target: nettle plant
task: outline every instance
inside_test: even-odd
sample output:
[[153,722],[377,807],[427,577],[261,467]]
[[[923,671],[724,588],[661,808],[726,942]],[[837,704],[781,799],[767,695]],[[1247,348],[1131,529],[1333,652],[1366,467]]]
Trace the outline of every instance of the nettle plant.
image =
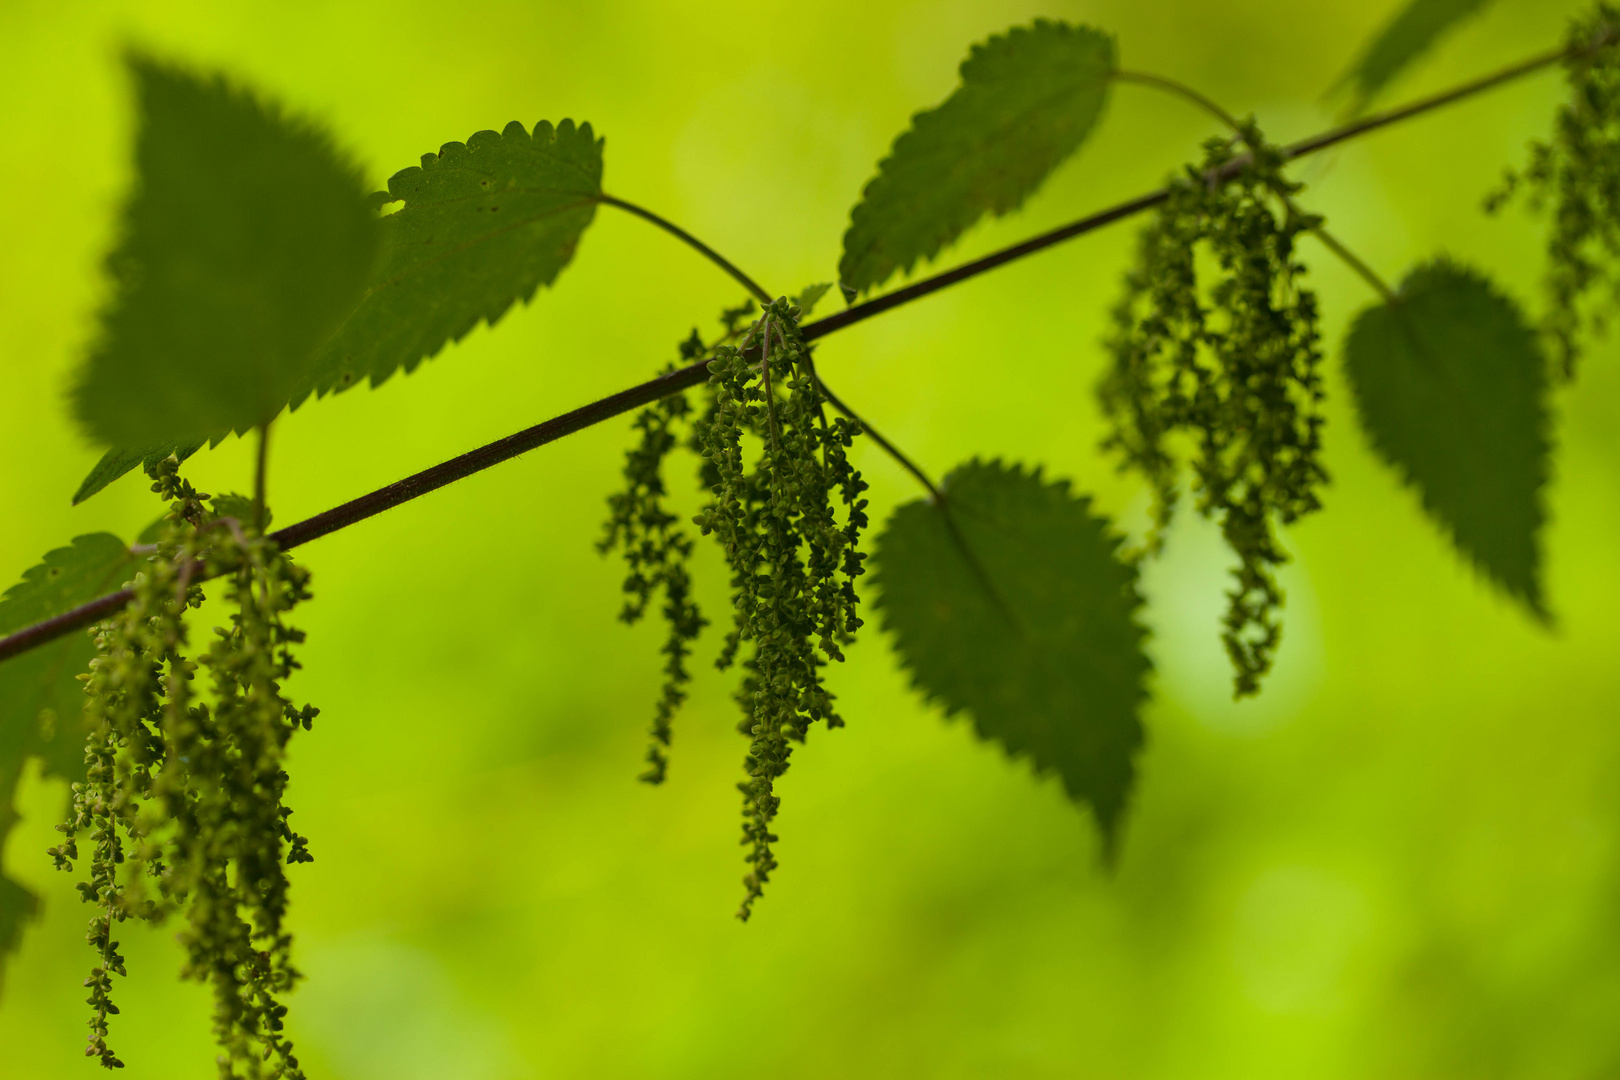
[[[1434,97],[1370,116],[1364,106],[1474,3],[1415,0],[1363,52],[1341,85],[1358,120],[1289,146],[1175,80],[1121,69],[1109,34],[1042,20],[974,45],[951,97],[914,117],[854,206],[835,281],[776,296],[678,225],[602,190],[603,142],[586,123],[507,124],[425,155],[373,195],[324,131],[228,81],[134,54],[128,63],[139,106],[135,181],[107,267],[112,289],[70,395],[77,422],[108,451],[73,497],[79,503],[139,467],[166,509],[134,543],[94,533],[48,553],[0,603],[0,840],[16,820],[11,796],[28,758],[71,781],[72,802],[51,855],[91,905],[90,1056],[121,1066],[108,1040],[121,922],[178,920],[187,976],[212,987],[222,1077],[301,1077],[280,1000],[298,979],[287,926],[291,866],[312,856],[290,824],[286,746],[319,712],[288,695],[302,634],[289,621],[311,580],[291,549],[585,427],[640,409],[600,548],[624,558],[624,621],[660,612],[668,629],[643,781],[661,783],[697,640],[710,622],[694,602],[690,558],[704,536],[723,551],[733,605],[716,663],[738,670],[745,920],[775,871],[776,782],[814,725],[843,726],[826,677],[876,611],[916,689],[1091,808],[1111,859],[1131,790],[1150,673],[1138,572],[1159,550],[1183,491],[1220,529],[1236,560],[1221,634],[1239,697],[1259,693],[1283,639],[1280,526],[1321,509],[1324,345],[1304,255],[1323,249],[1365,278],[1372,296],[1341,348],[1364,433],[1480,574],[1545,622],[1539,539],[1551,445],[1548,399],[1620,295],[1620,14],[1602,4],[1572,24],[1562,46]],[[602,205],[634,215],[682,240],[748,291],[708,337],[694,329],[658,377],[275,532],[265,498],[270,425],[284,409],[405,372],[557,279]],[[1148,215],[1116,308],[1099,395],[1111,432],[1099,451],[1142,478],[1155,498],[1152,528],[1128,540],[1081,495],[1033,465],[971,459],[936,480],[859,416],[817,373],[816,343],[838,330],[1115,221]],[[1486,200],[1491,212],[1518,198],[1551,218],[1544,310],[1536,320],[1478,270],[1436,257],[1388,285],[1333,235],[1288,167],[1296,158],[1560,64],[1571,88],[1549,134]],[[1015,212],[1088,137],[1117,82],[1170,92],[1219,119],[1223,131],[1161,189],[930,278],[861,300],[945,249],[983,217]],[[182,476],[187,459],[235,434],[258,442],[252,494],[203,494]],[[863,439],[895,458],[922,486],[920,498],[885,511],[878,534],[850,449]],[[0,876],[0,956],[14,949],[38,898]],[[685,454],[708,501],[691,521],[669,509],[666,482],[675,454]],[[228,623],[205,634],[196,624],[205,589],[215,589]],[[829,291],[846,299],[842,312],[810,319]]]

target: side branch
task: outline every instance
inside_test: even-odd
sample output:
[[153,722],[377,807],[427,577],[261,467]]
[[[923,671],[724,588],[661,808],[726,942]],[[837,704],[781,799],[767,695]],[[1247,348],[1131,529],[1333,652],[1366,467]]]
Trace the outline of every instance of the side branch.
[[[705,381],[708,376],[707,359],[661,376],[483,446],[269,535],[284,551],[312,541],[568,435]],[[0,642],[0,658],[4,658],[4,642]]]
[[1152,208],[1169,199],[1169,189],[1161,189],[1115,206],[906,287],[851,307],[834,315],[809,323],[802,328],[804,340],[812,341],[1003,265]]
[[[707,361],[700,361],[484,446],[271,534],[284,551],[341,529],[550,442],[702,382],[707,378]],[[1167,188],[1145,194],[802,327],[805,342],[817,339],[1013,261],[1155,207],[1169,198]],[[1555,64],[1568,57],[1593,52],[1615,42],[1620,33],[1612,27],[1583,47],[1548,51],[1513,66],[1427,98],[1303,139],[1284,148],[1289,159],[1302,157],[1378,129],[1435,110]],[[133,594],[123,589],[0,639],[0,662],[95,623],[125,606]],[[648,220],[705,253],[757,297],[770,300],[759,284],[679,227],[638,206],[604,195],[599,200]],[[1247,162],[1240,156],[1215,172],[1210,179],[1219,183],[1237,174]]]
[[943,494],[924,470],[846,404],[817,376],[817,383],[823,397],[839,411],[860,425],[863,433],[870,438],[918,481],[928,492],[931,500],[936,504],[943,506],[944,502]]
[[100,597],[54,617],[24,628],[0,640],[0,661],[41,646],[77,630],[87,627],[120,610],[133,599],[133,589],[125,589]]
[[650,210],[604,193],[597,197],[597,201],[617,208],[641,218],[673,235],[705,256],[740,284],[756,299],[763,304],[769,304],[774,298],[747,274],[712,248],[684,229]]
[[[270,534],[282,550],[288,550],[327,535],[543,445],[702,382],[708,377],[707,361],[700,361],[491,443]],[[0,639],[0,662],[90,625],[121,609],[134,595],[127,588],[102,597]]]

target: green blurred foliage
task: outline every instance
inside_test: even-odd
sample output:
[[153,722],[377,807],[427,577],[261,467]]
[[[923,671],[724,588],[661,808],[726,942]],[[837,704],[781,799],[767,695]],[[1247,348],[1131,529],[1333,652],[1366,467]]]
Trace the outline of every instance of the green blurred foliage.
[[1490,0],[1408,0],[1391,21],[1366,45],[1355,66],[1342,77],[1340,86],[1350,85],[1354,95],[1352,105],[1358,108],[1364,106],[1457,24],[1476,14]]
[[[813,737],[782,782],[781,869],[750,924],[737,925],[736,777],[742,749],[724,679],[700,675],[661,790],[635,784],[658,676],[658,628],[617,624],[619,570],[591,546],[629,438],[629,419],[584,433],[313,545],[306,668],[290,689],[324,710],[294,753],[291,798],[317,861],[295,870],[293,921],[308,982],[292,999],[301,1058],[327,1080],[653,1076],[1539,1077],[1612,1075],[1620,1063],[1619,624],[1620,437],[1614,347],[1601,348],[1559,398],[1545,589],[1560,629],[1549,635],[1466,567],[1355,429],[1336,344],[1369,295],[1363,283],[1313,249],[1331,351],[1328,510],[1289,532],[1288,625],[1275,676],[1259,699],[1234,706],[1217,635],[1225,559],[1213,530],[1187,517],[1145,579],[1157,695],[1117,870],[1100,870],[1094,829],[1060,792],[914,699],[875,627],[833,678],[849,727]],[[1322,86],[1396,4],[1187,1],[672,4],[10,3],[0,6],[0,87],[11,153],[0,183],[2,580],[77,533],[139,531],[157,509],[133,478],[75,509],[67,501],[97,456],[70,424],[63,397],[104,289],[97,270],[128,175],[133,106],[117,57],[125,44],[230,72],[332,124],[374,183],[470,130],[572,115],[608,138],[608,189],[674,217],[778,291],[828,277],[859,189],[912,113],[947,96],[969,43],[1036,15],[1091,22],[1118,35],[1122,65],[1186,79],[1285,140],[1327,125]],[[288,522],[648,375],[737,288],[644,223],[604,212],[559,287],[379,389],[312,404],[278,428],[271,500]],[[826,340],[817,360],[841,393],[936,472],[975,453],[1046,463],[1133,529],[1146,524],[1146,496],[1097,455],[1100,340],[1133,234],[1127,226],[1082,240]],[[1522,216],[1481,217],[1478,200],[1549,122],[1562,88],[1551,74],[1300,164],[1305,203],[1389,280],[1439,251],[1492,270],[1506,291],[1538,304],[1541,230]],[[43,854],[64,801],[61,782],[28,777],[4,865],[45,899],[0,999],[0,1077],[84,1077],[85,910]],[[1093,141],[1022,213],[977,227],[959,250],[969,256],[1147,188],[1191,156],[1212,125],[1180,103],[1121,86]],[[172,934],[128,929],[119,1041],[128,1080],[212,1076],[205,991],[179,982]],[[1559,41],[1569,5],[1519,0],[1464,25],[1403,80],[1403,95],[1437,88]],[[233,440],[189,466],[205,490],[241,489],[250,475],[249,444]],[[915,496],[908,477],[867,447],[876,513]],[[697,567],[709,612],[723,611],[723,568],[709,551]]]
[[138,180],[122,214],[119,243],[105,261],[111,294],[100,317],[100,331],[73,390],[74,410],[87,433],[106,446],[131,449],[215,439],[272,421],[307,379],[312,350],[331,335],[366,287],[379,251],[379,224],[368,208],[359,170],[336,154],[327,135],[219,79],[203,77],[132,52],[128,66],[141,116],[135,154]]

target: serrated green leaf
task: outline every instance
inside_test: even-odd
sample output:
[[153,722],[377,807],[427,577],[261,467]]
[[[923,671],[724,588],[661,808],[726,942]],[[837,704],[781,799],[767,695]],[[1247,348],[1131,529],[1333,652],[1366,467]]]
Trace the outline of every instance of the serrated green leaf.
[[930,259],[988,212],[999,216],[1016,209],[1089,134],[1103,108],[1116,59],[1112,37],[1088,27],[1038,19],[1031,27],[1018,27],[974,46],[960,68],[961,85],[941,106],[915,114],[910,128],[899,136],[853,211],[838,272],[847,297],[882,284],[897,271],[908,271],[920,260]]
[[791,298],[794,305],[800,308],[800,321],[806,320],[819,302],[832,287],[831,283],[824,282],[810,285],[806,287],[796,296]]
[[[254,501],[252,497],[238,493],[224,493],[211,496],[209,500],[213,514],[218,518],[233,518],[240,523],[251,523],[254,516]],[[268,506],[264,510],[264,528],[268,528],[274,517]]]
[[382,218],[385,258],[365,296],[321,351],[312,387],[322,392],[341,390],[369,377],[374,386],[400,370],[408,372],[483,321],[493,325],[518,300],[528,301],[540,286],[551,284],[571,259],[583,232],[593,218],[601,190],[603,140],[595,138],[590,125],[564,120],[555,128],[543,121],[531,133],[514,120],[502,132],[478,131],[466,143],[452,142],[392,177],[381,203],[403,202],[403,208]]
[[150,467],[174,453],[183,462],[203,446],[204,441],[181,445],[174,444],[137,450],[112,449],[107,451],[86,477],[72,499],[72,504],[77,505],[94,495],[138,466]]
[[[87,669],[94,646],[85,634],[74,634],[0,663],[0,850],[17,817],[12,795],[28,757],[41,757],[47,774],[74,778],[83,775],[84,733],[81,722],[84,694],[76,676]],[[51,551],[0,598],[0,637],[61,613],[118,587],[134,566],[135,558],[117,537],[102,533],[76,537],[70,546]],[[0,871],[0,976],[6,956],[17,947],[25,923],[37,910],[37,897]]]
[[151,447],[219,436],[272,420],[309,376],[315,351],[357,299],[375,265],[379,228],[357,171],[320,130],[226,84],[135,56],[130,62],[139,101],[135,192],[125,208],[122,238],[107,263],[114,287],[99,332],[73,391],[75,413],[93,438],[116,447]]
[[1418,490],[1425,509],[1445,527],[1456,544],[1482,571],[1539,615],[1546,616],[1540,580],[1539,534],[1545,518],[1541,492],[1548,478],[1550,446],[1546,363],[1538,342],[1517,304],[1494,288],[1481,275],[1442,259],[1416,267],[1399,286],[1396,305],[1381,304],[1363,312],[1354,323],[1345,344],[1345,365],[1361,421],[1375,450]]
[[1411,0],[1367,45],[1352,68],[1341,77],[1337,86],[1351,85],[1357,108],[1368,102],[1412,62],[1431,48],[1441,36],[1459,22],[1483,8],[1490,0]]
[[1037,772],[1056,771],[1072,799],[1090,804],[1110,844],[1134,777],[1133,757],[1144,739],[1137,713],[1146,696],[1143,682],[1151,666],[1142,648],[1146,632],[1137,620],[1136,570],[1119,558],[1120,539],[1065,482],[1049,483],[1016,467],[973,461],[953,471],[943,484],[951,516],[927,500],[898,507],[875,544],[877,606],[917,689],[951,713],[967,711],[980,738],[997,740],[1011,756],[1029,755]]

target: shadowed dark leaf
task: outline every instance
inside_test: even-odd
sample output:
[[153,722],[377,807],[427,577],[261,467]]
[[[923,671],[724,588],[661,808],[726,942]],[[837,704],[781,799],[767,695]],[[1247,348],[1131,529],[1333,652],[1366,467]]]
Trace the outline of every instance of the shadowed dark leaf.
[[1147,695],[1143,683],[1151,665],[1142,648],[1146,632],[1137,620],[1136,570],[1117,556],[1121,541],[1091,509],[1089,499],[1072,495],[1066,482],[1049,483],[1016,467],[973,461],[950,473],[944,485],[950,516],[925,499],[897,508],[875,546],[877,606],[916,687],[951,713],[967,711],[980,738],[997,740],[1011,756],[1027,755],[1038,772],[1056,771],[1071,798],[1091,805],[1110,846],[1134,777],[1133,757],[1144,739],[1137,712]]
[[1540,580],[1539,533],[1545,519],[1541,493],[1549,474],[1548,378],[1543,354],[1519,307],[1476,273],[1443,260],[1420,265],[1400,285],[1397,305],[1379,305],[1361,313],[1346,341],[1345,362],[1361,421],[1374,448],[1419,492],[1426,510],[1449,532],[1457,547],[1491,578],[1542,617],[1547,616]]
[[215,437],[270,421],[308,377],[315,351],[357,299],[377,259],[378,227],[356,168],[336,151],[327,135],[217,78],[206,79],[142,58],[131,59],[141,116],[136,146],[136,188],[124,211],[122,238],[106,263],[115,288],[101,316],[100,332],[74,389],[75,413],[94,439],[116,447],[154,447]]

